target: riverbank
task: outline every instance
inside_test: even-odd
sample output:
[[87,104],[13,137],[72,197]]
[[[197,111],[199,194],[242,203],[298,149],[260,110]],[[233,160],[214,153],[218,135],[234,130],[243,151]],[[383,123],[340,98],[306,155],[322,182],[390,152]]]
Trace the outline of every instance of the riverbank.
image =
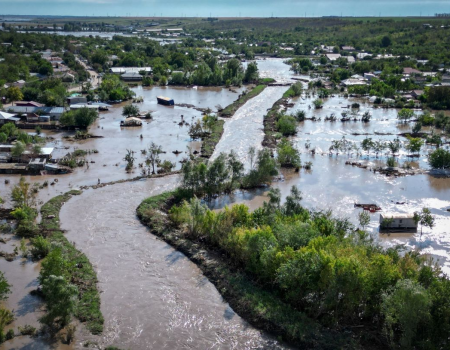
[[57,244],[62,247],[64,256],[67,260],[70,266],[75,266],[76,268],[71,269],[71,278],[70,282],[78,287],[79,295],[75,316],[86,325],[87,329],[93,334],[100,334],[103,330],[104,319],[100,309],[100,297],[97,285],[97,276],[92,265],[86,256],[78,250],[68,241],[60,227],[60,221],[59,214],[62,207],[72,196],[81,194],[81,191],[72,190],[62,195],[56,196],[43,205],[41,209],[41,225],[42,234],[47,237],[51,244]]
[[332,349],[350,347],[354,350],[358,348],[350,336],[340,334],[325,328],[299,311],[293,310],[292,307],[282,301],[275,291],[262,288],[247,274],[235,265],[226,255],[202,241],[188,239],[185,235],[173,228],[168,216],[168,211],[177,201],[175,192],[167,192],[144,200],[137,209],[137,216],[144,225],[148,227],[151,233],[159,237],[176,249],[181,252],[199,267],[208,280],[212,282],[223,297],[232,307],[235,311],[253,325],[270,333],[300,348]]
[[267,86],[268,85],[257,85],[251,90],[245,94],[240,96],[240,98],[231,104],[229,105],[221,111],[220,110],[219,116],[226,118],[231,118],[239,108],[245,104],[246,102],[260,94]]
[[210,133],[206,136],[202,138],[201,157],[209,159],[212,155],[217,144],[220,140],[223,134],[224,130],[224,126],[225,122],[222,120],[215,120],[214,124]]

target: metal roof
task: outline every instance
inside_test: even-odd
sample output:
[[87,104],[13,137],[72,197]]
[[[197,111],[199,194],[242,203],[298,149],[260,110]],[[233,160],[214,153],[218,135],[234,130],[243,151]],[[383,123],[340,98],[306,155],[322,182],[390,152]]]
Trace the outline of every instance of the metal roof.
[[41,111],[47,114],[60,114],[64,113],[64,107],[38,107],[18,106],[13,106],[7,108],[8,111],[12,111],[17,114],[20,113],[24,113],[22,114],[29,113],[35,113],[39,111]]
[[391,212],[388,212],[384,213],[380,213],[381,218],[385,218],[390,219],[388,218],[397,219],[413,219],[414,215],[415,214],[405,213],[399,213]]

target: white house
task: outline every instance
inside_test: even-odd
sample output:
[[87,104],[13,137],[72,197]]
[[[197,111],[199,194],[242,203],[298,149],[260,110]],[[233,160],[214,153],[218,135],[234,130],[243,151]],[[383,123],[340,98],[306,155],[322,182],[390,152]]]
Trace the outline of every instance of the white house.
[[417,231],[417,224],[414,220],[414,214],[386,212],[388,213],[380,213],[380,231],[411,231]]

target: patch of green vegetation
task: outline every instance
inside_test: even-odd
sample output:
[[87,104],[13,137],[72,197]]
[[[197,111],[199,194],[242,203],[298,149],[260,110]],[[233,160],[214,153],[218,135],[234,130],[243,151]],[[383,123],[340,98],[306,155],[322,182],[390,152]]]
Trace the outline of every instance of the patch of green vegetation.
[[235,310],[252,324],[258,327],[279,335],[284,340],[290,341],[297,346],[307,348],[315,347],[332,349],[349,347],[355,348],[352,340],[348,337],[327,329],[301,312],[297,311],[281,300],[280,295],[274,290],[264,288],[253,281],[251,277],[240,269],[236,269],[231,260],[223,260],[214,254],[208,254],[206,260],[201,253],[202,258],[198,258],[200,251],[209,250],[208,245],[203,242],[190,240],[174,228],[167,215],[168,210],[174,205],[182,201],[184,192],[178,190],[173,192],[167,192],[144,200],[137,209],[137,214],[142,223],[148,226],[152,232],[182,252],[198,265],[203,272]]
[[41,207],[41,213],[42,217],[41,226],[42,231],[46,233],[48,240],[52,243],[58,243],[62,248],[64,257],[68,262],[68,266],[74,267],[69,270],[71,277],[71,282],[78,287],[79,295],[75,316],[82,322],[86,322],[86,326],[92,334],[100,334],[103,330],[104,319],[100,309],[100,296],[97,287],[97,277],[93,267],[86,256],[75,248],[67,239],[60,227],[59,213],[63,204],[69,200],[72,196],[81,194],[81,191],[72,190],[62,195],[53,198]]
[[276,81],[275,79],[271,78],[263,78],[259,79],[258,83],[261,84],[268,85],[272,83],[275,83]]
[[203,144],[202,142],[201,155],[202,157],[209,158],[211,157],[218,142],[219,142],[224,130],[224,123],[226,123],[222,120],[216,120],[213,125],[212,128],[211,133],[206,136],[202,138]]
[[255,97],[261,93],[266,87],[266,85],[257,85],[257,86],[247,93],[243,95],[236,101],[231,104],[219,113],[223,117],[232,117],[236,111],[248,101],[254,97]]

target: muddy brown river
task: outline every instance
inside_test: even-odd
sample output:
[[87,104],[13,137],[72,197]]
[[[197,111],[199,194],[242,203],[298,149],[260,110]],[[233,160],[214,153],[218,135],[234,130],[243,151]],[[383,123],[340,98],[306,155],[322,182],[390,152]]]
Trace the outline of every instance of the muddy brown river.
[[62,227],[67,231],[67,238],[87,255],[97,271],[102,304],[101,308],[106,321],[103,335],[98,338],[80,332],[77,337],[77,348],[86,340],[94,340],[105,346],[113,344],[122,348],[139,349],[240,349],[283,348],[273,340],[252,327],[236,314],[221,297],[213,285],[204,277],[199,269],[182,254],[149,233],[136,218],[135,210],[144,198],[175,188],[179,177],[172,176],[166,178],[146,180],[109,186],[95,190],[90,190],[66,203],[61,212]]

